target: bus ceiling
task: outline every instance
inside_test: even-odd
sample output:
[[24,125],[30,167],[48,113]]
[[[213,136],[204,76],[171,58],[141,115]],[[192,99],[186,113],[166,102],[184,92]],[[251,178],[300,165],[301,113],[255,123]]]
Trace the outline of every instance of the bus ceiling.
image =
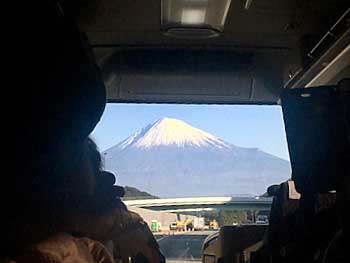
[[166,0],[137,0],[131,1],[115,0],[89,1],[78,1],[80,6],[79,21],[82,31],[86,32],[90,43],[95,53],[96,59],[101,68],[106,85],[109,102],[172,103],[186,103],[259,104],[277,104],[283,88],[290,88],[330,84],[344,77],[349,77],[349,63],[347,59],[349,52],[349,5],[348,0],[326,0],[310,1],[298,0],[272,1],[268,0],[250,1],[243,0],[219,1],[229,3],[222,32],[214,37],[201,37],[202,31],[188,31],[181,37],[171,37],[165,33],[162,15],[162,3]]

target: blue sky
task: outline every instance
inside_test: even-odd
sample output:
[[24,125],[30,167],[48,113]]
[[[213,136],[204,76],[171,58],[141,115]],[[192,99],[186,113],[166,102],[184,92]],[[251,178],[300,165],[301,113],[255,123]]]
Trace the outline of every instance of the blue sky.
[[101,151],[105,150],[129,136],[137,130],[146,126],[156,120],[163,117],[167,117],[180,119],[195,127],[208,132],[228,142],[238,146],[259,148],[262,150],[284,159],[289,160],[289,156],[285,134],[281,106],[223,105],[180,105],[158,104],[108,104],[100,122],[92,133],[92,137],[98,145]]

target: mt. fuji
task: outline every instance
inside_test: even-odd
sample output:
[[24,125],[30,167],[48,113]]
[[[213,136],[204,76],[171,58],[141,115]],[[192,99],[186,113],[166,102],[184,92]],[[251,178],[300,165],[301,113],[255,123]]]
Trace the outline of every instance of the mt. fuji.
[[138,131],[125,140],[118,144],[120,148],[134,147],[142,149],[160,146],[192,147],[204,147],[209,146],[221,148],[228,148],[231,146],[218,138],[208,133],[193,127],[180,120],[168,118],[163,118],[156,121],[152,124],[143,129]]
[[162,118],[140,130],[103,153],[105,161],[105,168],[116,173],[118,184],[131,186],[161,197],[208,196],[230,196],[246,194],[254,195],[264,193],[269,185],[282,182],[290,177],[291,172],[289,162],[255,148],[247,148],[239,147],[224,141],[211,134],[191,126],[181,120],[169,118]]

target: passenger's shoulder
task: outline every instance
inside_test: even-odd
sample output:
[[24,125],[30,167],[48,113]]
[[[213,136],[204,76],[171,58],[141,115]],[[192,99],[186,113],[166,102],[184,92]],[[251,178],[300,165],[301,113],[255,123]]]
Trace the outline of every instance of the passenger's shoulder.
[[104,245],[98,241],[93,240],[88,238],[81,238],[80,241],[85,243],[94,261],[94,262],[105,263],[113,263],[115,262],[112,255]]
[[[98,247],[104,246],[98,242],[88,239],[77,238],[65,233],[63,233],[51,237],[41,242],[34,246],[29,250],[21,257],[17,263],[30,263],[34,262],[39,263],[62,263],[66,262],[87,263],[103,262],[106,263],[112,262],[113,261],[101,260],[94,254],[96,250],[95,246]],[[111,256],[105,248],[105,250],[101,249],[97,251],[106,251],[107,255],[105,258],[112,259],[107,257]],[[105,255],[105,254],[101,252],[97,255],[101,257]],[[96,243],[94,247],[93,243]]]

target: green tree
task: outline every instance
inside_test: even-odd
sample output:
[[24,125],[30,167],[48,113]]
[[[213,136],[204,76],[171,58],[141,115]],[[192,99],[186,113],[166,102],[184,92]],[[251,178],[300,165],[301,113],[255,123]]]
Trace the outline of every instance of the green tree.
[[218,221],[220,226],[236,224],[240,224],[247,220],[247,215],[245,211],[231,211],[221,210],[218,215]]
[[146,192],[140,190],[136,188],[128,186],[125,186],[124,188],[125,194],[123,198],[123,200],[129,200],[146,199],[157,199],[160,197],[154,196]]

